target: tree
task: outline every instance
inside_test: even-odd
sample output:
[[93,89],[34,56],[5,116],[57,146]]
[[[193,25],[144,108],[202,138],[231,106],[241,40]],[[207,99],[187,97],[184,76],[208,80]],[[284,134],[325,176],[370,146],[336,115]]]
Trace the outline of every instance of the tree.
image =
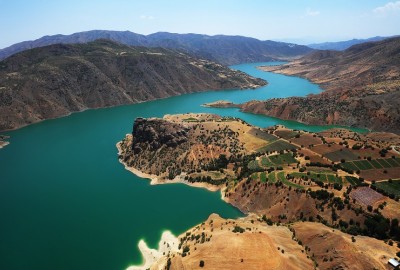
[[204,261],[202,260],[200,260],[199,266],[202,267],[204,267]]

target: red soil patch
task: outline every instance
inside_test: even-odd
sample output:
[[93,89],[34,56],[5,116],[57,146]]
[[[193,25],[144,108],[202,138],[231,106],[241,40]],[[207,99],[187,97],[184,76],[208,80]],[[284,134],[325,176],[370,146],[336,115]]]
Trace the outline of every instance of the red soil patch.
[[315,147],[310,148],[311,150],[322,155],[328,153],[336,151],[341,149],[345,147],[342,146],[337,144],[333,144],[329,146],[330,145],[324,144],[320,144],[322,145],[313,146]]
[[321,144],[322,144],[322,140],[318,137],[313,137],[313,135],[311,134],[304,134],[297,138],[292,138],[291,141],[292,142],[298,145],[302,145],[306,147],[307,147],[312,144],[314,145]]
[[[369,170],[365,170],[361,171],[360,176],[361,177],[362,177],[366,180],[373,181],[371,180],[376,180],[395,179],[400,178],[400,167],[395,167],[393,168],[377,169]],[[384,170],[386,170],[386,173],[384,173]]]

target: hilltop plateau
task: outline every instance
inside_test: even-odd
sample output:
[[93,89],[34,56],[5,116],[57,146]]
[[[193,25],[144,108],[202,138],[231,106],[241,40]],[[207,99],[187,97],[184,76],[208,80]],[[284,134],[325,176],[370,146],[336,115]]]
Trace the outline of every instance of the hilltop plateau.
[[[150,269],[228,269],[272,269],[277,270],[296,269],[300,270],[305,269],[390,269],[386,261],[396,253],[397,248],[374,238],[359,236],[351,236],[319,223],[311,222],[296,222],[290,225],[280,224],[267,224],[263,219],[253,215],[235,220],[222,218],[213,213],[207,220],[188,230],[179,236],[173,242],[178,242],[178,249],[172,250],[165,249],[164,254],[153,259],[151,263],[147,262]],[[133,266],[127,270],[144,269],[143,267]],[[168,241],[164,242],[159,245],[171,245]]]

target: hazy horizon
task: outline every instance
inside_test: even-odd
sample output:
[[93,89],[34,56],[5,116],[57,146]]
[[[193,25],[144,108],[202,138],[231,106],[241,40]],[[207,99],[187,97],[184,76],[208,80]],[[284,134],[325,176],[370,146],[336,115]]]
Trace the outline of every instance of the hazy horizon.
[[222,0],[218,1],[207,0],[201,1],[192,1],[174,0],[167,2],[158,0],[138,1],[118,0],[114,1],[74,0],[66,2],[50,2],[19,0],[12,1],[0,0],[3,12],[0,18],[0,48],[4,48],[19,42],[38,39],[43,36],[60,34],[67,35],[83,31],[100,30],[129,31],[145,35],[158,32],[185,33],[191,33],[211,35],[237,35],[251,37],[263,40],[272,40],[306,44],[349,40],[354,38],[363,39],[378,36],[391,36],[400,34],[397,27],[400,23],[400,1],[393,1],[381,0],[360,2],[356,0],[321,1],[317,0],[300,0],[295,2],[287,0],[275,2],[256,0],[250,2]]

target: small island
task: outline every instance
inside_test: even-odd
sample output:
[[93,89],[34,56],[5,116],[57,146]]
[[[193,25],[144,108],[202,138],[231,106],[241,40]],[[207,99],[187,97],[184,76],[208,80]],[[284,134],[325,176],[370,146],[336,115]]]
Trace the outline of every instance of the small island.
[[222,108],[238,107],[240,106],[232,102],[224,100],[220,100],[218,101],[213,102],[209,103],[206,103],[201,106],[205,107]]
[[[355,269],[382,268],[387,262],[386,258],[397,253],[382,240],[396,241],[400,236],[400,228],[397,221],[400,217],[400,154],[391,146],[400,144],[400,136],[388,133],[372,133],[362,134],[344,129],[333,129],[317,133],[288,129],[281,125],[262,129],[251,125],[240,119],[209,114],[191,114],[167,115],[162,118],[136,118],[132,132],[117,144],[120,162],[129,170],[141,177],[150,178],[152,184],[182,183],[215,191],[220,190],[223,199],[249,216],[242,220],[218,221],[218,228],[209,228],[210,232],[202,236],[201,231],[198,239],[193,229],[178,237],[181,243],[177,251],[156,260],[177,270],[177,265],[195,265],[211,251],[213,247],[201,248],[200,242],[216,241],[215,245],[226,242],[232,233],[248,235],[261,233],[269,227],[282,225],[286,233],[292,233],[273,245],[288,251],[290,247],[284,248],[281,243],[293,239],[299,244],[321,235],[329,235],[329,241],[309,242],[303,252],[312,260],[303,264],[326,265],[320,269],[328,269],[355,263]],[[347,247],[344,253],[353,255],[336,255],[320,251],[334,250],[343,245]],[[261,240],[246,236],[239,246],[252,245]],[[219,231],[227,229],[226,237],[213,237],[212,229]],[[196,227],[210,226],[217,217],[210,217],[208,221]],[[354,262],[352,258],[363,252],[364,259]],[[203,262],[212,265],[223,261],[210,259]],[[287,265],[281,269],[304,269],[289,266],[293,263],[289,260]],[[375,254],[361,251],[370,245]],[[231,258],[247,263],[245,253],[242,258]],[[253,269],[260,261],[250,259]],[[364,235],[362,245],[357,235]],[[301,261],[302,256],[290,256]],[[301,238],[298,231],[308,235]],[[235,253],[235,245],[228,251]]]

